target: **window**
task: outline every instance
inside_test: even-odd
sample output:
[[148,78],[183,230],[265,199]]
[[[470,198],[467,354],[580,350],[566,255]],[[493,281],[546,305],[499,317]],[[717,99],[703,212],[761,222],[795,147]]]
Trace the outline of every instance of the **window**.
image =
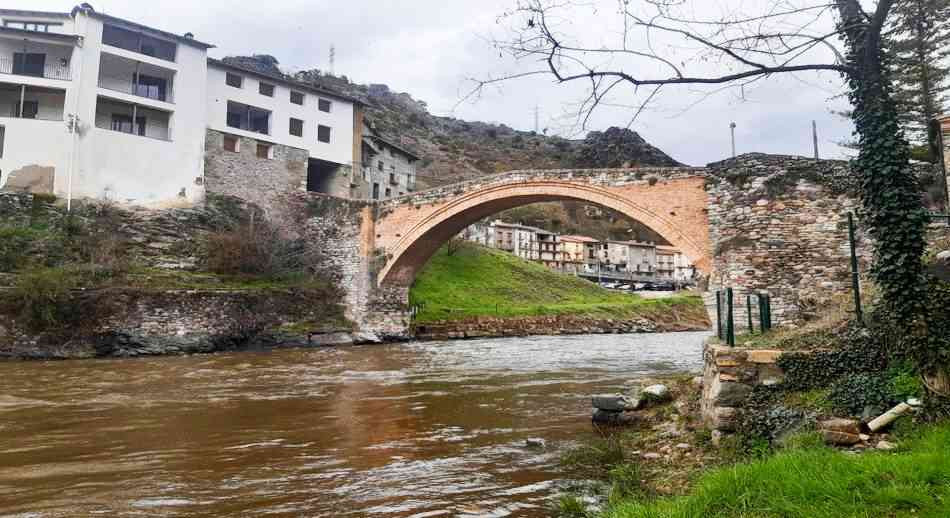
[[373,183],[373,187],[372,194],[373,199],[378,199],[379,197],[379,184],[377,183]]
[[384,164],[382,161],[378,161],[377,167],[380,172],[382,172],[384,169]]
[[274,95],[275,86],[272,84],[261,82],[259,84],[259,93],[269,97],[273,97]]
[[103,26],[102,42],[107,45],[124,49],[161,59],[167,61],[175,61],[177,47],[175,43],[163,40],[137,32],[116,26],[107,24]]
[[155,77],[142,74],[138,74],[137,79],[133,73],[134,94],[140,96],[162,101],[166,101],[167,80],[163,78]]
[[271,145],[266,143],[258,142],[256,150],[256,157],[266,159],[271,158]]
[[300,120],[301,119],[290,118],[289,123],[289,134],[299,137],[303,137],[303,133],[304,121]]
[[265,134],[269,134],[269,122],[270,112],[259,108],[230,101],[228,101],[227,108],[227,125],[234,128]]
[[390,188],[386,188],[385,191],[385,197],[387,198],[391,197],[391,190]]
[[49,32],[50,26],[60,26],[60,23],[43,22],[23,21],[5,21],[4,26],[15,29],[27,30],[41,32]]
[[296,91],[290,91],[290,102],[294,104],[300,105],[304,105],[304,94],[300,92]]
[[243,81],[243,77],[239,75],[231,73],[226,73],[226,85],[237,88],[242,88]]
[[319,99],[318,103],[318,107],[319,111],[326,112],[330,113],[331,109],[331,101],[324,99]]
[[239,152],[239,140],[237,137],[229,135],[223,135],[223,147],[226,151],[235,152]]
[[391,172],[389,175],[389,182],[394,185],[397,184],[396,176],[395,174]]
[[318,141],[326,143],[330,143],[331,128],[327,126],[322,125],[318,125],[318,133],[317,137]]
[[136,117],[136,124],[133,132],[132,116],[123,114],[112,114],[111,121],[111,130],[143,136],[145,136],[146,124],[146,117],[142,116]]
[[36,77],[43,77],[44,75],[46,54],[40,53],[14,53],[13,70],[14,74],[31,76]]

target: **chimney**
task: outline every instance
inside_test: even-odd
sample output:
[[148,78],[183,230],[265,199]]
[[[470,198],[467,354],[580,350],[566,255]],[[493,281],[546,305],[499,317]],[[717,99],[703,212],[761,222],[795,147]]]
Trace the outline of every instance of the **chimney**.
[[183,35],[183,37],[188,39],[192,39],[194,38],[194,34],[191,32],[187,32]]

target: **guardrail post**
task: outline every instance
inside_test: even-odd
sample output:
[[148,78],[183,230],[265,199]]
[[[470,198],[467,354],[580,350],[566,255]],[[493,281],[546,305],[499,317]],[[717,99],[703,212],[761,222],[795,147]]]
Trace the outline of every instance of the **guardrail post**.
[[850,252],[850,262],[852,281],[852,286],[855,310],[855,316],[858,323],[863,325],[863,314],[861,302],[858,266],[856,251],[855,228],[853,212],[848,212],[848,219],[849,238]]
[[716,291],[716,307],[717,323],[716,321],[717,329],[717,336],[721,341],[724,337],[723,333],[722,320],[722,291]]
[[754,333],[754,327],[753,323],[752,314],[751,295],[747,293],[746,298],[746,304],[747,318],[749,333],[752,334]]
[[733,290],[731,287],[726,289],[727,310],[726,333],[727,342],[730,347],[735,346],[735,340],[733,300]]

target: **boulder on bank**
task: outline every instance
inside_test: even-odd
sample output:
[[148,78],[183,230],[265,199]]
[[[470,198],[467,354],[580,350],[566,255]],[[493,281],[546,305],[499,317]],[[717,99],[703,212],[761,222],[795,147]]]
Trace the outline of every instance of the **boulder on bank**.
[[668,387],[662,384],[655,384],[644,388],[641,392],[641,397],[647,405],[652,404],[663,403],[671,400],[672,396]]
[[640,408],[642,401],[640,398],[633,398],[620,394],[601,394],[592,396],[592,406],[596,409],[611,412],[619,412],[636,410]]
[[628,425],[636,422],[636,415],[628,412],[609,411],[600,409],[595,409],[592,416],[592,422],[597,424],[616,425]]

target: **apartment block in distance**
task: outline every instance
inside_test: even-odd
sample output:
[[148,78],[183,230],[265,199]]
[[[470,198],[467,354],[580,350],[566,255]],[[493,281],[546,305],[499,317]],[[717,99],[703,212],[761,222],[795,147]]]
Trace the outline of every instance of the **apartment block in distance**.
[[68,13],[0,9],[0,185],[3,189],[47,193],[70,198],[88,197],[155,206],[194,202],[203,198],[203,149],[206,107],[207,50],[212,46],[197,40],[190,34],[176,35],[96,12],[89,4],[81,4]]

